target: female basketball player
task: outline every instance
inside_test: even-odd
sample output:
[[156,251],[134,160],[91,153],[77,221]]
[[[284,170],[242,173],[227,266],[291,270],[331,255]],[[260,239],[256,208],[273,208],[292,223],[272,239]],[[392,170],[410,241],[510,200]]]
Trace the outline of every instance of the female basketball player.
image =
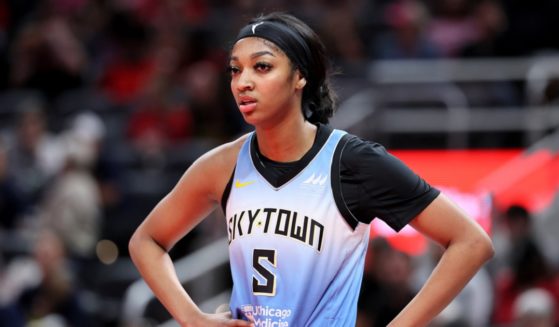
[[[328,80],[324,47],[314,32],[298,19],[286,14],[271,14],[252,21],[240,31],[230,54],[231,91],[245,120],[254,126],[254,132],[206,153],[189,168],[174,188],[153,210],[135,232],[130,242],[130,253],[143,277],[175,319],[183,326],[355,326],[356,309],[369,233],[369,222],[377,216],[397,231],[408,224],[445,247],[444,255],[421,291],[389,326],[424,326],[446,306],[493,253],[492,245],[487,235],[450,201],[377,144],[368,142],[326,125],[333,112],[333,99]],[[224,210],[228,234],[231,269],[234,284],[228,313],[212,314],[201,312],[182,287],[176,275],[168,252],[177,241],[196,226],[210,211],[220,204]]]

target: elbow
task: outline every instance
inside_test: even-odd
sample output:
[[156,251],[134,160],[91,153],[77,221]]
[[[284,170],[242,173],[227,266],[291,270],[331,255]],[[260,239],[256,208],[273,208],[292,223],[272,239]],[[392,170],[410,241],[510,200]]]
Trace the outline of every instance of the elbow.
[[491,240],[489,239],[488,243],[487,260],[487,261],[491,260],[494,257],[495,253],[495,249]]
[[459,240],[451,241],[447,247],[447,250],[451,248],[459,248],[463,256],[469,257],[472,261],[481,266],[493,258],[495,254],[495,250],[491,239],[483,230],[475,228],[472,232],[462,234]]
[[168,252],[168,248],[161,245],[149,232],[142,224],[133,234],[130,238],[128,244],[128,249],[130,257],[134,263],[138,264],[142,258],[144,258],[147,254],[152,252],[155,248],[158,251]]
[[137,249],[139,246],[139,242],[137,234],[135,231],[129,240],[128,245],[128,250],[131,257],[133,260],[134,254],[135,254]]
[[141,234],[140,230],[136,230],[133,234],[129,240],[128,244],[128,248],[129,254],[132,260],[134,260],[135,259],[137,254],[141,252],[142,242],[143,238]]
[[481,233],[473,239],[471,243],[473,252],[477,253],[483,263],[487,262],[493,258],[495,254],[495,250],[492,242],[489,236],[485,233]]

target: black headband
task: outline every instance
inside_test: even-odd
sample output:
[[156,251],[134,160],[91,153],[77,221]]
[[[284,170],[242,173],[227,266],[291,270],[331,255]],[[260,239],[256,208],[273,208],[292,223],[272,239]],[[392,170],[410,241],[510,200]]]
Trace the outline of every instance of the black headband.
[[283,24],[271,21],[260,21],[246,26],[241,29],[237,37],[236,41],[248,37],[257,37],[265,39],[272,42],[282,50],[301,73],[304,77],[308,78],[308,71],[307,69],[311,60],[311,53],[309,48],[305,41],[299,33],[288,26]]

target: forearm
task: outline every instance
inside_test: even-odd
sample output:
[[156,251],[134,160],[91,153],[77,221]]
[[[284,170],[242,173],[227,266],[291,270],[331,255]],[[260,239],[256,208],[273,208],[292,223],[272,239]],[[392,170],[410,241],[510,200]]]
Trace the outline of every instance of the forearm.
[[390,327],[425,326],[441,312],[458,294],[480,268],[492,255],[492,249],[491,244],[483,240],[461,242],[450,245],[445,251],[438,264],[433,271],[430,277],[420,291],[393,321],[389,325]]
[[149,237],[135,235],[130,242],[130,254],[133,261],[143,278],[152,290],[156,296],[178,323],[182,326],[188,326],[190,322],[195,321],[202,313],[189,296],[182,286],[176,274],[171,258],[167,252]]

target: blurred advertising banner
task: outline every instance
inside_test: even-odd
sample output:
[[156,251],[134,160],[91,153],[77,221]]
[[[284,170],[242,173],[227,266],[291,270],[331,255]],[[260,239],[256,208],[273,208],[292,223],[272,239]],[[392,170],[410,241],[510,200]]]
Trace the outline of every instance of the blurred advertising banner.
[[[483,227],[490,234],[493,210],[504,210],[514,204],[519,204],[534,212],[539,212],[550,205],[559,187],[559,156],[544,148],[527,154],[523,150],[407,150],[391,151],[391,153],[400,159],[432,185],[439,189],[455,202]],[[396,248],[414,256],[424,252],[428,242],[411,227],[407,226],[397,234],[380,220],[376,219],[372,223],[371,236],[383,236]]]

